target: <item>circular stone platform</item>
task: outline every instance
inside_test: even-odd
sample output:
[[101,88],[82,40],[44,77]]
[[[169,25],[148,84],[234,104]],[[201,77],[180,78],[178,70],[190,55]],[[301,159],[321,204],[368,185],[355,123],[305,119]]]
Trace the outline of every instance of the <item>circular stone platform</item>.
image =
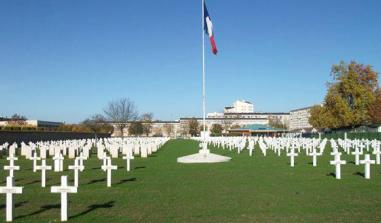
[[180,163],[212,163],[227,162],[231,160],[231,158],[229,157],[224,156],[211,153],[205,153],[200,150],[200,152],[195,154],[190,155],[177,158],[177,162]]

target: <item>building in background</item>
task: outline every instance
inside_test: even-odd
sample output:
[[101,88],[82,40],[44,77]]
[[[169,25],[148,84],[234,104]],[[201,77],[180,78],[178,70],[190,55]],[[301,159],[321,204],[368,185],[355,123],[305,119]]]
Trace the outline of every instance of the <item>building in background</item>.
[[[225,113],[220,117],[210,117],[206,118],[206,125],[207,129],[211,128],[213,124],[217,124],[221,125],[226,133],[232,127],[240,126],[241,127],[249,125],[269,125],[271,119],[280,120],[280,124],[285,125],[283,126],[288,126],[289,118],[289,113],[277,112],[278,113],[268,112],[255,112],[251,113]],[[193,118],[183,117],[185,118],[180,118],[180,129],[183,129]],[[200,123],[198,124],[202,127],[203,119],[204,118],[198,117],[194,118]]]
[[[151,126],[151,130],[149,136],[157,136],[172,137],[176,137],[182,135],[180,130],[180,121],[178,120],[170,121],[154,120],[150,122],[143,122],[145,121],[140,122],[144,125],[145,124],[150,124]],[[120,130],[118,129],[116,124],[114,123],[109,123],[113,126],[114,130],[112,134],[113,137],[117,137],[121,136]],[[128,129],[133,122],[127,122],[126,126],[123,130],[123,136],[130,136]]]
[[[286,112],[254,112],[254,107],[253,103],[243,100],[238,100],[234,102],[232,107],[225,107],[224,113],[214,112],[207,114],[206,123],[207,130],[210,130],[213,124],[218,124],[222,126],[224,133],[228,133],[232,127],[237,128],[253,125],[262,126],[269,126],[271,120],[277,120],[281,126],[285,127],[281,129],[288,129],[289,123],[290,113]],[[200,127],[203,125],[203,117],[182,117],[178,120],[172,121],[165,121],[157,120],[151,122],[152,127],[150,136],[174,136],[187,135],[189,123],[191,120],[196,119]],[[117,129],[115,124],[113,124],[114,128],[113,136],[121,136],[121,132]],[[123,136],[129,136],[128,127],[132,124],[129,122],[123,132]]]
[[292,131],[297,132],[295,131],[305,132],[309,132],[313,131],[313,128],[311,124],[310,126],[309,120],[311,107],[308,107],[297,109],[290,111],[289,126],[289,130]]
[[209,113],[207,114],[207,118],[223,118],[224,117],[224,113],[214,112],[213,113]]
[[224,111],[225,115],[227,113],[253,113],[254,111],[254,107],[253,103],[252,103],[248,101],[242,100],[238,100],[233,103],[233,106],[231,106],[225,107]]
[[42,128],[58,128],[61,124],[62,126],[63,122],[56,122],[37,120],[17,120],[5,119],[7,120],[0,121],[0,126],[8,126],[15,125],[26,126]]
[[289,132],[285,129],[275,128],[267,125],[255,124],[251,125],[247,125],[239,128],[234,128],[229,130],[229,133],[234,133],[238,135],[250,136],[254,135],[258,135],[277,136],[281,136],[286,133]]
[[65,123],[61,122],[53,122],[49,121],[35,120],[26,120],[27,125],[28,125],[41,128],[57,128],[61,125]]

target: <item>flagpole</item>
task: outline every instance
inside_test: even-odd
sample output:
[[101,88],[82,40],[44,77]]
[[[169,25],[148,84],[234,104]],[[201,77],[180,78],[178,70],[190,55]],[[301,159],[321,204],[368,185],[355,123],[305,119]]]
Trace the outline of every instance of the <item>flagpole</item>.
[[205,137],[206,131],[205,133],[206,127],[206,98],[205,79],[205,36],[204,32],[205,28],[205,24],[204,20],[205,18],[204,5],[204,1],[206,0],[202,0],[202,98],[203,116],[203,139],[202,137],[203,143],[203,149],[206,149],[205,142]]

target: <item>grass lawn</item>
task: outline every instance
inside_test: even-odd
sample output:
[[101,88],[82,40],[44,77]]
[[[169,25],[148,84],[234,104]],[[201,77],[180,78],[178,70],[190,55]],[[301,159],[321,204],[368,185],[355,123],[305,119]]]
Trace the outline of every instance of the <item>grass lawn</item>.
[[[239,222],[381,222],[381,166],[371,165],[371,180],[366,180],[362,175],[365,167],[353,165],[354,156],[342,156],[349,164],[342,166],[342,180],[336,180],[333,175],[335,166],[329,165],[330,156],[327,149],[324,156],[318,158],[318,167],[312,167],[312,158],[299,154],[293,169],[289,165],[289,159],[284,153],[279,157],[270,151],[265,158],[257,148],[253,157],[249,157],[247,150],[240,154],[226,150],[212,148],[213,152],[233,157],[231,162],[216,164],[176,164],[177,157],[198,152],[198,143],[188,140],[171,140],[159,151],[147,159],[137,158],[132,161],[132,172],[126,172],[124,159],[117,159],[112,162],[120,167],[112,175],[113,184],[111,189],[106,187],[106,173],[100,169],[101,161],[93,157],[85,162],[86,170],[80,174],[80,184],[77,194],[69,194],[69,222]],[[15,173],[17,186],[24,186],[23,195],[14,195],[16,205],[14,222],[60,222],[60,194],[50,194],[50,186],[60,184],[60,175],[50,170],[47,174],[47,187],[43,189],[40,185],[40,172],[32,173],[32,161],[21,159],[15,163],[23,169]],[[5,195],[0,195],[0,221],[5,221]],[[7,173],[1,170],[1,185],[5,185],[5,177]],[[62,174],[69,175],[69,179],[73,180],[73,172],[67,170]],[[0,163],[2,169],[7,160],[3,157]],[[65,160],[65,169],[73,162]],[[48,164],[52,166],[52,160],[48,160]]]

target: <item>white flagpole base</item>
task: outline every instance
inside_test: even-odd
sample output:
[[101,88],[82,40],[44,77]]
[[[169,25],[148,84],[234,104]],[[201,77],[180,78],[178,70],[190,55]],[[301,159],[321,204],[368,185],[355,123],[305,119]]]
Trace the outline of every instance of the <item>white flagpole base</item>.
[[199,152],[195,154],[185,156],[177,158],[177,162],[180,163],[214,163],[227,162],[231,160],[231,158],[226,156],[219,155],[211,153],[210,152],[208,149],[202,148],[204,149],[199,150]]

